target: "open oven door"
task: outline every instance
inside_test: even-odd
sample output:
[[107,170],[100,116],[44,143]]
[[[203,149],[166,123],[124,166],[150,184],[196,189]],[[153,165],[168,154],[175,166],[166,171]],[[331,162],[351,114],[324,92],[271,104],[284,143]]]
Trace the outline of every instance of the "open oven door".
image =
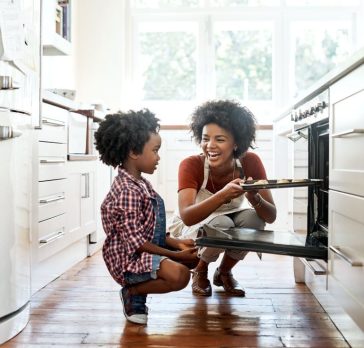
[[302,237],[291,231],[258,230],[246,228],[240,228],[218,229],[205,224],[199,229],[196,241],[196,246],[202,246],[229,249],[236,249],[263,253],[278,254],[290,256],[301,257],[311,259],[318,259],[327,260],[328,253],[327,246],[323,244],[320,240],[311,235],[308,237]]

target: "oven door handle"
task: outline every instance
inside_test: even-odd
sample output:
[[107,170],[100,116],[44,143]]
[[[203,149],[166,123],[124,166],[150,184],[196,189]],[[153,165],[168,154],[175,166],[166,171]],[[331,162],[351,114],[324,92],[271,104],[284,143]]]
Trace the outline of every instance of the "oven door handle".
[[348,263],[353,267],[362,267],[363,265],[363,263],[361,261],[353,260],[348,256],[341,250],[340,251],[340,247],[330,245],[329,247],[332,252],[333,252],[341,258]]
[[287,138],[294,142],[295,142],[302,138],[307,139],[308,139],[308,135],[307,135],[303,132],[299,130],[299,131],[294,132],[287,135]]
[[348,130],[341,132],[333,134],[332,135],[331,137],[334,138],[339,138],[347,135],[356,134],[362,134],[364,133],[364,129],[348,129]]

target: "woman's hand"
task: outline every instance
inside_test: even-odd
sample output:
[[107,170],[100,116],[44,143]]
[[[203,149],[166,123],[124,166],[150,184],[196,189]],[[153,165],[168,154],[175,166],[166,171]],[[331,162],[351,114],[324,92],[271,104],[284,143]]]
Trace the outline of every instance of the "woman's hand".
[[[259,197],[257,197],[258,192],[259,194],[258,190],[250,190],[246,191],[245,195],[248,200],[252,206],[253,206],[259,203]],[[252,177],[250,177],[246,180],[253,180]]]
[[240,184],[244,181],[243,180],[239,178],[233,180],[224,186],[219,192],[219,193],[224,195],[225,201],[225,203],[229,203],[231,200],[240,196],[244,193],[244,191]]

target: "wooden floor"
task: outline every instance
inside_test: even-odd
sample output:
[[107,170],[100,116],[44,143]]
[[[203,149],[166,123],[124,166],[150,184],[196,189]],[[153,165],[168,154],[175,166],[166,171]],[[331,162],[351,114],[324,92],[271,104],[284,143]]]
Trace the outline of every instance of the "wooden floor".
[[[192,295],[190,286],[180,292],[161,295],[148,295],[149,319],[147,327],[128,323],[124,318],[118,293],[119,287],[108,274],[100,253],[85,260],[33,296],[31,303],[31,315],[29,324],[20,334],[5,344],[2,348],[27,347],[131,347],[135,348],[148,347],[292,347],[350,347],[305,285],[296,285],[293,278],[292,258],[283,256],[264,255],[261,262],[253,252],[240,264],[235,268],[235,276],[246,289],[246,298],[229,298],[218,288],[214,287],[212,298],[197,298]],[[210,280],[215,268],[216,264],[210,264]]]

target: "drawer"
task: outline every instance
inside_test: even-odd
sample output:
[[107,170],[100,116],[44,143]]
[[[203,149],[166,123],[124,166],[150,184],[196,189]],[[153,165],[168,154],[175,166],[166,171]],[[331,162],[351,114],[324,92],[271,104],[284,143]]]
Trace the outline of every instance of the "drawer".
[[48,142],[58,143],[62,143],[66,144],[67,142],[67,129],[66,122],[62,121],[59,121],[43,118],[42,123],[42,128],[39,132],[39,141]]
[[41,221],[46,220],[59,215],[64,214],[66,210],[65,201],[65,184],[66,180],[65,179],[61,180],[56,180],[40,182],[39,185],[38,215],[38,220]]
[[37,261],[40,262],[54,255],[61,250],[67,245],[67,238],[65,226],[66,219],[65,214],[58,216],[38,223],[38,242],[39,250],[37,254]]
[[39,200],[38,213],[38,219],[40,222],[60,215],[65,213],[66,209],[65,200],[65,196],[60,194],[61,195],[50,196],[46,198],[42,199]]
[[65,178],[60,180],[55,180],[43,182],[39,182],[38,185],[38,194],[40,199],[42,199],[46,198],[50,196],[54,196],[60,194],[65,194],[66,182]]
[[65,160],[67,157],[67,144],[62,144],[43,142],[39,142],[38,145],[38,153],[39,157],[43,158],[52,157],[58,157]]
[[38,180],[41,181],[51,180],[62,179],[66,178],[66,160],[64,159],[58,158],[60,159],[54,158],[56,159],[40,159],[39,168],[39,176]]
[[51,121],[58,121],[63,122],[67,124],[68,118],[68,114],[69,114],[68,110],[59,107],[43,102],[42,105],[42,118]]
[[329,258],[330,272],[330,276],[345,289],[347,293],[357,301],[364,308],[364,234],[364,198],[330,190],[329,193],[329,238],[330,254]]
[[65,233],[66,219],[66,215],[64,214],[38,223],[38,236],[39,246],[44,246],[53,242],[57,239],[62,237]]

